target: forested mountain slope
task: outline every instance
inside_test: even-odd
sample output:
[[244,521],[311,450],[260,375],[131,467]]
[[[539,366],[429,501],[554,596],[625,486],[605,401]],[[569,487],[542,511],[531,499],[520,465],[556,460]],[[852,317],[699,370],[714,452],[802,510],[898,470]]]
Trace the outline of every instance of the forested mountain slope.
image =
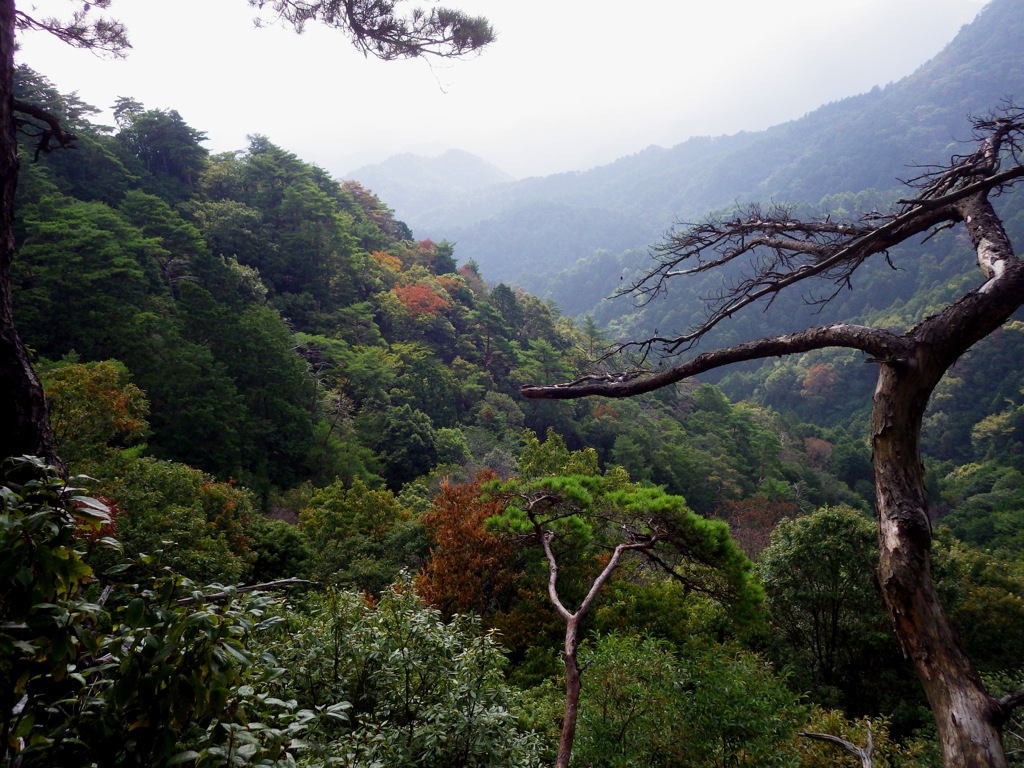
[[[4,694],[4,733],[49,735],[33,741],[26,765],[78,764],[49,756],[49,749],[129,755],[124,764],[285,764],[314,759],[396,765],[550,765],[562,690],[556,683],[565,624],[549,603],[551,574],[540,544],[555,541],[563,599],[578,605],[616,545],[670,523],[698,559],[627,560],[606,583],[580,636],[586,673],[575,765],[732,765],[808,768],[834,764],[834,756],[796,738],[799,730],[828,730],[862,742],[870,732],[891,765],[933,768],[928,721],[874,590],[871,457],[856,420],[864,363],[858,359],[800,359],[725,381],[737,403],[712,384],[695,382],[626,401],[526,402],[518,387],[573,379],[609,336],[591,317],[575,323],[551,303],[499,281],[444,237],[422,239],[364,184],[339,181],[259,135],[238,151],[211,156],[182,114],[121,98],[110,129],[91,123],[92,108],[25,68],[18,75],[18,97],[52,110],[79,137],[77,150],[32,158],[31,136],[23,137],[14,282],[17,321],[46,387],[58,452],[102,504],[63,493],[63,480],[41,469],[39,483],[4,487],[5,593],[2,653],[28,671]],[[944,533],[934,552],[937,580],[979,666],[1005,686],[1015,685],[1021,664],[1024,401],[1018,368],[1024,327],[1010,323],[948,381],[927,438],[935,456],[935,505],[969,546]],[[955,289],[956,241],[936,238],[924,260],[893,255],[902,279],[923,290],[903,302],[888,271],[869,276],[868,302],[844,294],[834,308],[903,324]],[[557,220],[542,200],[530,212],[566,250],[576,246],[579,220],[597,241],[616,231],[607,209],[565,203]],[[729,171],[728,152],[753,151],[762,135],[690,142],[670,152]],[[286,577],[316,579],[317,593],[248,600],[219,586]],[[884,205],[893,192],[864,191],[830,199],[851,210]],[[524,504],[553,504],[532,542]],[[808,416],[807,423],[738,397],[747,395]],[[618,332],[646,321],[639,314],[609,324]],[[668,167],[655,149],[632,160]],[[532,181],[575,188],[578,178]],[[641,202],[617,215],[636,222]],[[144,758],[160,747],[170,762]]]
[[[670,149],[652,147],[602,168],[502,185],[457,207],[415,212],[410,219],[443,222],[462,252],[475,256],[486,270],[552,298],[570,315],[588,314],[613,337],[628,339],[684,331],[702,317],[702,296],[712,295],[722,283],[696,280],[643,308],[626,298],[604,301],[648,264],[647,250],[675,220],[697,221],[709,212],[757,201],[796,204],[799,215],[829,215],[838,220],[884,210],[907,190],[901,183],[962,150],[970,136],[970,115],[988,114],[1024,91],[1024,6],[1011,0],[994,0],[939,54],[904,80],[822,107],[801,119],[760,132],[691,140]],[[924,449],[933,475],[935,509],[971,541],[989,545],[1009,541],[1020,503],[1016,495],[1019,435],[1015,427],[1024,379],[1015,354],[1021,329],[1013,323],[962,361],[940,386],[924,430]],[[781,297],[769,311],[725,322],[707,341],[729,343],[840,319],[910,327],[977,280],[957,238],[942,233],[924,243],[895,249],[888,263],[883,260],[860,271],[850,290],[841,290],[827,306],[808,303],[815,295]],[[872,369],[856,354],[821,353],[728,373],[721,383],[731,398],[753,400],[805,422],[858,434],[865,424],[873,383]],[[1001,210],[1011,236],[1018,245],[1024,237],[1024,207],[1010,195]],[[831,287],[823,284],[817,296],[831,294]]]
[[[797,201],[814,205],[831,195],[871,191],[882,196],[899,187],[898,179],[915,175],[913,165],[944,162],[969,135],[968,114],[985,114],[1024,90],[1024,66],[1018,54],[1024,45],[1024,9],[1015,0],[994,0],[936,57],[899,82],[821,107],[803,118],[761,132],[719,137],[695,138],[671,148],[651,147],[604,167],[501,185],[431,209],[419,207],[397,210],[418,232],[433,236],[438,231],[459,244],[462,255],[477,260],[492,278],[519,284],[544,297],[552,298],[570,314],[587,313],[617,287],[618,278],[678,219],[692,221],[711,211],[750,201]],[[600,249],[611,252],[582,269],[605,280],[581,291],[574,274],[559,274]],[[620,255],[631,247],[636,253]]]
[[[486,466],[502,474],[512,470],[524,430],[559,432],[572,447],[594,444],[602,461],[617,461],[641,476],[686,494],[702,512],[767,487],[786,497],[788,487],[809,486],[818,500],[858,499],[819,467],[801,468],[802,442],[782,436],[770,413],[735,414],[773,445],[770,472],[729,434],[694,436],[691,450],[681,451],[675,438],[697,429],[680,418],[696,409],[732,413],[735,407],[700,389],[649,400],[643,411],[521,401],[516,390],[522,383],[570,378],[600,342],[596,327],[580,328],[535,296],[484,281],[475,262],[458,266],[451,244],[418,239],[371,191],[354,182],[340,183],[260,135],[244,150],[210,157],[202,146],[203,135],[173,110],[149,109],[127,97],[116,106],[116,130],[90,124],[90,107],[54,91],[42,76],[21,69],[18,93],[61,114],[80,136],[78,151],[52,154],[25,165],[18,208],[19,255],[13,288],[20,327],[52,389],[84,396],[103,379],[131,428],[110,426],[107,453],[74,448],[88,442],[67,422],[57,438],[73,469],[87,469],[101,479],[124,472],[124,467],[94,465],[123,448],[196,467],[223,481],[238,480],[270,507],[294,489],[357,481],[398,491],[421,478],[426,495],[446,473],[465,477]],[[118,375],[93,367],[112,360],[122,367]],[[113,394],[128,385],[140,390],[137,398]],[[72,400],[60,406],[73,413],[87,404]]]

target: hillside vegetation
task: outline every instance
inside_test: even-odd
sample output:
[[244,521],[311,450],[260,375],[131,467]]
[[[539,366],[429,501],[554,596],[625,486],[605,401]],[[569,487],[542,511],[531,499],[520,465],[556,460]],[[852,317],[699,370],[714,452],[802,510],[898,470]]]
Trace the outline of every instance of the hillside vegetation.
[[[18,72],[18,98],[49,108],[78,136],[77,149],[39,157],[26,136],[19,189],[14,294],[19,327],[46,388],[57,449],[73,478],[25,457],[3,465],[33,480],[3,486],[0,654],[0,727],[5,765],[535,766],[554,762],[563,719],[567,626],[576,627],[582,682],[573,766],[831,766],[846,758],[797,734],[809,730],[875,744],[878,765],[938,766],[933,724],[877,594],[871,463],[864,431],[872,374],[855,355],[810,355],[621,401],[526,401],[519,386],[572,380],[618,334],[692,322],[690,299],[619,314],[594,307],[606,269],[618,284],[654,231],[672,215],[695,216],[748,195],[821,201],[812,209],[868,211],[893,199],[886,164],[921,158],[957,123],[930,114],[868,137],[919,83],[949,115],[994,104],[955,101],[949,91],[981,77],[979,60],[953,55],[983,47],[1004,74],[1021,64],[1004,51],[1024,24],[1014,3],[997,0],[923,76],[823,109],[788,127],[646,151],[593,173],[537,179],[474,193],[481,207],[513,194],[517,211],[490,222],[526,271],[555,262],[576,298],[571,314],[526,290],[493,249],[456,224],[417,234],[367,186],[331,176],[258,134],[237,151],[211,156],[200,130],[175,111],[120,98],[112,128],[96,125],[94,109],[27,68]],[[1019,689],[1023,659],[1024,385],[1018,363],[1024,324],[1012,321],[959,364],[939,389],[924,438],[941,527],[933,558],[947,608],[993,691]],[[938,237],[924,251],[891,254],[899,281],[883,266],[828,310],[897,326],[912,323],[960,287],[954,240]],[[718,340],[766,331],[735,323]],[[802,308],[785,305],[780,323],[801,323]],[[1024,229],[1024,217],[1007,206],[1011,232]],[[548,238],[543,251],[530,247],[525,231]]]
[[[677,311],[686,322],[700,307],[687,296],[673,296],[673,309],[656,308],[637,318],[626,301],[602,302],[645,260],[647,247],[658,241],[676,221],[696,221],[708,214],[751,202],[791,202],[840,215],[880,210],[901,191],[900,180],[915,175],[916,166],[943,163],[971,138],[969,115],[984,115],[1024,92],[1024,67],[1018,54],[1024,43],[1024,11],[1015,0],[993,0],[945,49],[904,79],[821,107],[802,118],[758,132],[743,132],[732,136],[696,137],[670,148],[653,146],[603,167],[476,189],[472,195],[453,196],[440,187],[432,204],[415,204],[398,191],[405,185],[420,185],[425,179],[407,162],[358,170],[353,175],[376,189],[379,182],[395,190],[396,212],[418,232],[432,236],[440,233],[457,244],[464,258],[473,258],[492,277],[556,302],[568,314],[577,317],[590,313],[629,332],[678,326]],[[908,301],[919,286],[898,280],[901,300]],[[871,292],[859,290],[854,301],[866,301]],[[938,270],[934,278],[944,280],[951,276]]]

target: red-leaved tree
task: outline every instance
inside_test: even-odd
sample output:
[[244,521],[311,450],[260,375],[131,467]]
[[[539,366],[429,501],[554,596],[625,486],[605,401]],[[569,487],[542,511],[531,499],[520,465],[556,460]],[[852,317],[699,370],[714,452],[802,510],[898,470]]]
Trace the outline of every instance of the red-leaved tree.
[[451,306],[449,301],[439,295],[427,285],[422,283],[407,286],[398,286],[392,290],[401,303],[416,317],[425,316],[434,316]]

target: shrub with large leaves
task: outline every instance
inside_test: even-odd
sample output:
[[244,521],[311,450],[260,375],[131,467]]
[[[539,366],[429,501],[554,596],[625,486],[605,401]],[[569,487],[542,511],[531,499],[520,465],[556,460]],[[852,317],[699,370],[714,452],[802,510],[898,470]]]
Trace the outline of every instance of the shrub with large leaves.
[[[93,569],[84,559],[84,546],[90,539],[79,531],[99,532],[108,515],[101,503],[76,493],[54,470],[37,459],[23,458],[4,467],[10,471],[0,490],[0,662],[0,748],[3,764],[28,768],[83,765],[148,766],[190,763],[197,765],[274,765],[289,760],[294,739],[322,714],[304,711],[255,693],[283,671],[268,656],[257,659],[247,646],[253,634],[281,620],[265,613],[268,597],[241,598],[231,590],[211,596],[192,588],[190,582],[166,572],[133,584],[111,584],[101,589]],[[123,574],[132,567],[127,563],[116,566]]]
[[99,642],[88,629],[101,607],[82,598],[81,590],[93,574],[76,545],[75,527],[83,524],[96,531],[107,518],[106,510],[97,502],[77,496],[55,472],[38,459],[23,458],[4,462],[5,475],[19,478],[0,485],[0,611],[0,721],[4,764],[24,763],[24,754],[46,746],[64,727],[65,715],[61,703],[88,685],[80,671],[74,675],[81,656],[99,651]]
[[279,699],[295,699],[300,707],[315,710],[350,702],[346,720],[324,721],[322,728],[311,735],[339,765],[428,766],[435,768],[511,767],[539,765],[537,737],[519,726],[515,715],[516,693],[503,679],[504,658],[494,634],[483,634],[476,620],[459,616],[445,624],[438,610],[424,606],[409,581],[400,581],[387,590],[376,605],[355,592],[329,591],[311,598],[303,611],[290,611],[288,620],[268,649],[291,674],[280,680]]

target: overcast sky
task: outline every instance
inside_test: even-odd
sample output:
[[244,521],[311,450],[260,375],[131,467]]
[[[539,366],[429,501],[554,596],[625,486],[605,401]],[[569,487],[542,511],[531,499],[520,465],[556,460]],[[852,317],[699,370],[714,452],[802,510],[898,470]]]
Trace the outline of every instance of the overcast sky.
[[[310,26],[301,37],[283,28],[255,29],[246,0],[113,0],[110,13],[127,23],[133,47],[124,61],[69,49],[41,33],[25,34],[18,59],[45,75],[63,92],[76,91],[89,104],[108,109],[119,95],[134,97],[150,108],[177,109],[190,125],[207,133],[211,152],[244,149],[247,134],[257,133],[338,175],[402,152],[435,155],[454,147],[477,154],[517,177],[591,168],[655,144],[669,147],[693,135],[715,135],[760,129],[798,117],[820,105],[900,79],[935,54],[984,6],[983,0],[495,0],[450,0],[444,4],[489,17],[499,38],[481,54],[462,61],[380,62],[358,54],[341,34]],[[42,15],[68,8],[66,0],[21,0],[19,8]]]

